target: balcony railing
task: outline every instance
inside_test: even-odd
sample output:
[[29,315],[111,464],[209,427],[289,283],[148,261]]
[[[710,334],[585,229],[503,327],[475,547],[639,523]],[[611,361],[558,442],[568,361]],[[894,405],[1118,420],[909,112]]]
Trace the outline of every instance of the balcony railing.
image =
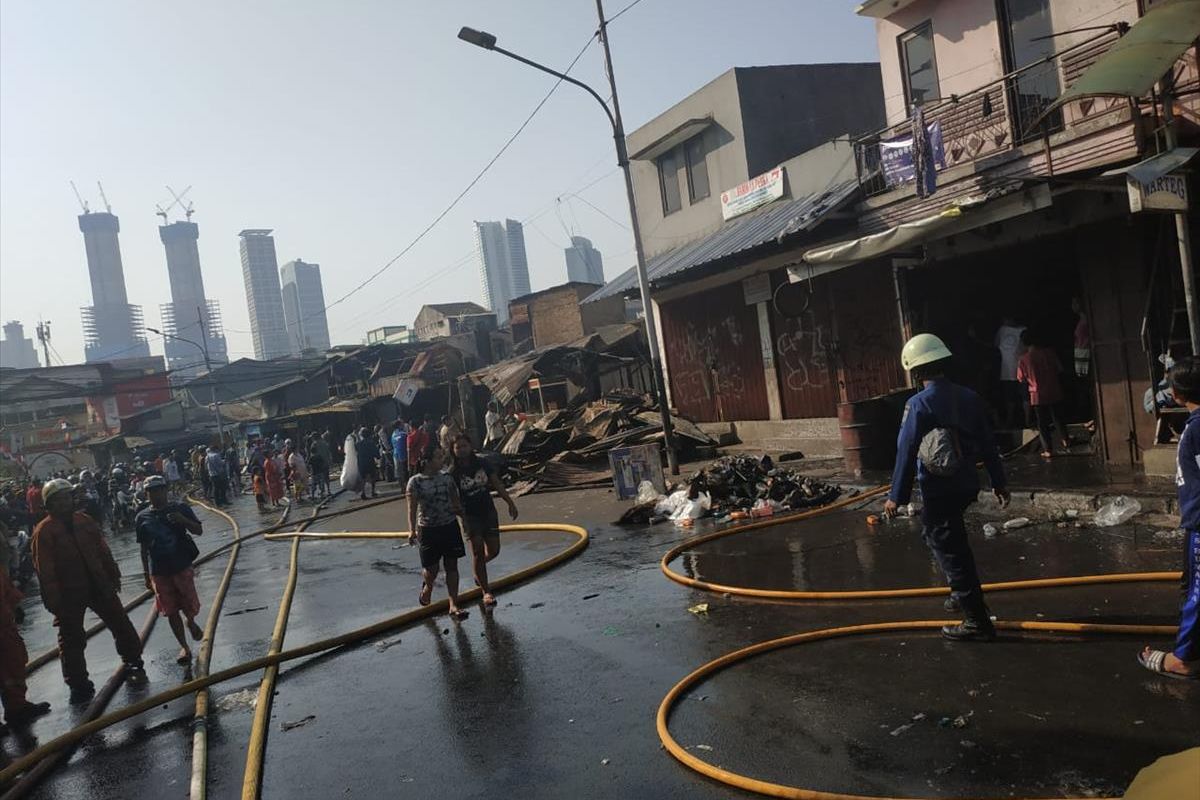
[[[1111,29],[963,94],[932,101],[923,108],[925,126],[931,130],[937,171],[962,165],[1056,133],[1129,101],[1118,98],[1101,98],[1076,101],[1046,113],[1059,94],[1118,40],[1120,33]],[[905,141],[911,143],[912,123],[910,119],[856,140],[855,149],[859,180],[869,197],[912,183],[911,170],[897,169],[896,153],[903,164]],[[885,166],[883,152],[890,152],[893,156]]]

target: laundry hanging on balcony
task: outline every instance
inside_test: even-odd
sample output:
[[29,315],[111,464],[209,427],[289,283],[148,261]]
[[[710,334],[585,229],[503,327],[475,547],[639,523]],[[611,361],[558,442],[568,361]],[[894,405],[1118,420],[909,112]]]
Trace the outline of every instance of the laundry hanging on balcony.
[[[940,120],[927,125],[915,121],[921,113],[919,109],[914,116],[913,132],[918,130],[918,124],[925,132],[925,136],[919,137],[910,134],[879,140],[880,162],[886,184],[891,188],[916,180],[918,175],[925,175],[925,182],[918,181],[918,192],[925,191],[920,196],[931,194],[936,187],[936,170],[946,166]],[[924,171],[918,171],[915,154],[918,138],[925,146]],[[926,188],[921,188],[922,182]]]

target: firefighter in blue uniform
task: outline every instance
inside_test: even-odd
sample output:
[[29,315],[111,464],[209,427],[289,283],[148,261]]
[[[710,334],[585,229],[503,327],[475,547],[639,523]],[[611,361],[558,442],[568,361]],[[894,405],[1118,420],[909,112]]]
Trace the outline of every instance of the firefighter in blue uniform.
[[961,623],[942,627],[944,637],[959,641],[991,641],[996,633],[987,609],[963,517],[966,508],[978,498],[980,483],[976,463],[982,461],[990,478],[992,490],[1003,509],[1010,499],[1001,461],[988,419],[986,405],[974,391],[951,382],[946,376],[951,363],[951,352],[937,336],[921,333],[908,341],[901,352],[902,365],[923,388],[907,402],[898,440],[898,452],[889,496],[883,513],[890,518],[910,500],[914,478],[921,487],[923,535],[951,586],[951,598],[945,602],[947,610],[961,611],[965,617]]

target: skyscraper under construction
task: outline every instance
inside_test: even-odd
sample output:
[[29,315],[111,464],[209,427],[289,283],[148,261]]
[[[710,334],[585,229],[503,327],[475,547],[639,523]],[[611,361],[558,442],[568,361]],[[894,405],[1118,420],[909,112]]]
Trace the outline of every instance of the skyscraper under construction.
[[118,217],[110,212],[93,212],[86,211],[78,217],[78,224],[84,236],[85,249],[91,285],[93,305],[81,308],[86,362],[92,363],[150,356],[149,348],[143,333],[142,307],[128,303],[118,236],[120,228]]
[[218,301],[206,298],[198,250],[198,225],[189,220],[160,225],[159,234],[165,250],[172,302],[160,306],[163,332],[167,334],[164,347],[169,369],[179,378],[192,378],[204,370],[203,356],[196,346],[170,336],[181,337],[200,345],[203,337],[213,367],[228,363],[227,345],[222,326]]

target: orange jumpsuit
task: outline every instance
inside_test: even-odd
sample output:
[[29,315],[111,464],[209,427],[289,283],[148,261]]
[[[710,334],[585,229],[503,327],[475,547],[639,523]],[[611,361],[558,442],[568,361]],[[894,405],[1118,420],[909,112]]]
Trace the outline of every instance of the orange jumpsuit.
[[26,665],[28,654],[15,622],[14,615],[23,596],[10,580],[6,571],[0,569],[0,700],[8,714],[26,705]]

